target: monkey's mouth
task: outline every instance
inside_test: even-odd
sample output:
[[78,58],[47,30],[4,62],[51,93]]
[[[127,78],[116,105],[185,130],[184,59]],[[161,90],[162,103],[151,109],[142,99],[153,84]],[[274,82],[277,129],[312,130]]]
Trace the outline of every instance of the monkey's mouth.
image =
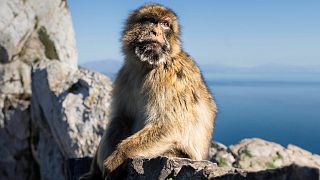
[[136,45],[135,52],[135,53],[140,60],[148,62],[150,64],[157,64],[161,62],[164,58],[165,53],[167,48],[166,47],[166,46],[162,44],[157,41],[151,40],[148,40],[140,42]]
[[161,51],[162,49],[162,47],[163,45],[157,41],[151,40],[147,40],[143,41],[139,43],[138,42],[138,47],[145,50]]

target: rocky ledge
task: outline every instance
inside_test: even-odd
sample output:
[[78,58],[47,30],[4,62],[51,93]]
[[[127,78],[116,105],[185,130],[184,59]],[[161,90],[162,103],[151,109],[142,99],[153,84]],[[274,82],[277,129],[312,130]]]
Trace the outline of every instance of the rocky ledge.
[[[195,161],[183,158],[159,157],[152,158],[138,157],[129,159],[109,175],[109,179],[229,179],[269,179],[273,180],[284,179],[301,179],[316,180],[320,179],[320,156],[309,152],[291,144],[286,148],[276,143],[257,138],[248,138],[228,147],[218,142],[212,142],[210,149],[210,161]],[[82,164],[80,159],[78,164]]]
[[193,161],[189,159],[179,158],[158,157],[151,159],[145,159],[141,157],[139,158],[129,159],[116,170],[110,174],[109,179],[126,179],[130,180],[145,179],[174,179],[178,180],[193,179],[210,179],[227,180],[250,179],[254,179],[259,180],[263,179],[274,180],[280,180],[289,179],[302,180],[309,179],[307,180],[319,179],[320,172],[318,168],[306,167],[293,164],[279,168],[257,171],[253,171],[242,169],[226,167],[218,167],[217,164],[207,161]]
[[[228,147],[218,142],[212,142],[210,149],[209,160],[205,161],[195,161],[184,158],[162,157],[161,156],[153,158],[137,157],[128,159],[118,168],[109,175],[109,179],[267,179],[276,180],[281,179],[312,180],[316,180],[320,179],[320,156],[309,152],[291,144],[286,148],[276,143],[257,138],[248,138]],[[90,158],[81,158],[76,161],[72,160],[70,173],[75,180],[82,174],[89,170],[90,162]]]

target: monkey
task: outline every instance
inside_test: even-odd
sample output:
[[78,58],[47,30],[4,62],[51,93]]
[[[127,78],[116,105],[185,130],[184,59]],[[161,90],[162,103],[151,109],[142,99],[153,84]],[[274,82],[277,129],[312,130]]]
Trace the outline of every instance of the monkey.
[[180,28],[177,15],[170,9],[159,4],[146,4],[130,13],[122,33],[122,50],[125,60],[115,79],[112,93],[111,112],[111,117],[106,130],[100,142],[89,173],[86,177],[104,178],[123,163],[126,159],[138,156],[150,157],[161,156],[188,158],[195,160],[207,160],[209,146],[212,136],[217,108],[212,95],[204,80],[202,73],[192,58],[182,48],[180,37]]

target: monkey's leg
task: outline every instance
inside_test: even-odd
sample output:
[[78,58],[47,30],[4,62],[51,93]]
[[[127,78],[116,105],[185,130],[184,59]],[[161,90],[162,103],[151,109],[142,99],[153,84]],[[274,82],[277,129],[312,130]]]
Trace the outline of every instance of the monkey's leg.
[[154,156],[159,155],[166,151],[172,146],[172,142],[165,136],[168,131],[167,126],[163,128],[163,124],[157,124],[153,123],[153,124],[148,125],[141,130],[129,137],[125,139],[118,145],[116,149],[104,162],[105,169],[107,173],[111,172],[124,162],[124,160],[130,157],[139,156]]

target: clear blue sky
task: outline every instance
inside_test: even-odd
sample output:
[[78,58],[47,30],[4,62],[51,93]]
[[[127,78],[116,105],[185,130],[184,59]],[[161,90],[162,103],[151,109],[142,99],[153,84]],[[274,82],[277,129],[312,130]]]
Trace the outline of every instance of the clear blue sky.
[[[320,66],[320,0],[280,0],[218,0],[196,1],[168,1],[153,1],[164,5],[171,8],[178,14],[182,28],[182,35],[183,47],[190,55],[194,57],[199,64],[212,64],[242,66],[270,65],[271,64],[305,66]],[[120,33],[124,22],[129,12],[149,1],[117,1],[97,0],[93,1],[85,0],[69,0],[68,4],[71,11],[76,36],[79,55],[79,63],[107,59],[122,60],[122,56],[120,50]]]

